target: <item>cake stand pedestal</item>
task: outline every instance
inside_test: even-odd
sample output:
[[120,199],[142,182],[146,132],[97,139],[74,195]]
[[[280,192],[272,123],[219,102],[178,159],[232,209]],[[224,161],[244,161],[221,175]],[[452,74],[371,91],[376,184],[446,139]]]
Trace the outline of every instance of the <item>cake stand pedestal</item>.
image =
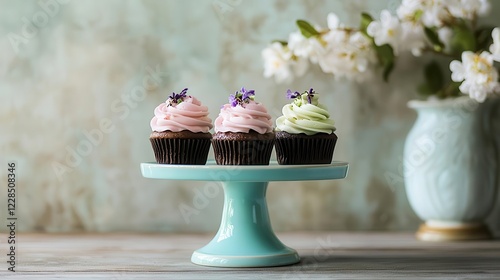
[[208,266],[227,267],[260,267],[289,265],[299,262],[300,258],[295,250],[284,245],[276,236],[271,228],[266,199],[266,192],[269,181],[294,181],[339,179],[347,177],[348,164],[344,162],[334,162],[330,164],[314,165],[279,165],[274,161],[268,166],[221,166],[209,161],[206,165],[171,165],[151,163],[141,163],[142,175],[147,178],[175,180],[218,181],[223,182],[224,198],[224,207],[220,227],[216,235],[209,244],[195,251],[192,256],[191,261],[196,264]]

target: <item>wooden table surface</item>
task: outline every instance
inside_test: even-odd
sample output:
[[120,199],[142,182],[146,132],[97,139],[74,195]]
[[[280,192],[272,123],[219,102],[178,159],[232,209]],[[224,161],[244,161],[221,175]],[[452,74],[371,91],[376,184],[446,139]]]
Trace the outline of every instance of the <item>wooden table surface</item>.
[[298,265],[268,268],[245,268],[241,269],[204,267],[192,264],[190,258],[192,251],[206,244],[211,239],[211,235],[175,234],[127,234],[123,233],[95,234],[17,234],[17,273],[8,272],[6,260],[7,238],[6,234],[1,234],[1,262],[0,279],[291,279],[500,279],[500,241],[489,241],[453,243],[432,243],[416,241],[411,233],[353,233],[325,232],[323,233],[287,233],[277,234],[283,243],[297,250],[303,259]]

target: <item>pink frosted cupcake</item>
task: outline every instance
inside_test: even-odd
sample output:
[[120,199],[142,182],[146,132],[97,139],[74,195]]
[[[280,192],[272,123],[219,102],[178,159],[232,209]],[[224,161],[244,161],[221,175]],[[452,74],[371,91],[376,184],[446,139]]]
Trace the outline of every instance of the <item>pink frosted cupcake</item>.
[[166,101],[155,108],[154,112],[155,116],[151,120],[150,124],[153,131],[150,136],[150,140],[155,156],[157,162],[163,164],[185,164],[202,165],[206,163],[212,136],[209,130],[213,127],[211,121],[207,107],[202,105],[200,101],[191,95],[187,95],[187,87],[178,94],[173,93]]
[[275,140],[275,136],[273,131],[271,117],[264,106],[260,103],[254,101],[255,94],[254,90],[247,90],[244,88],[229,97],[229,104],[225,104],[221,109],[219,115],[215,121],[215,134],[213,135],[212,142],[216,162],[220,165],[268,165]]

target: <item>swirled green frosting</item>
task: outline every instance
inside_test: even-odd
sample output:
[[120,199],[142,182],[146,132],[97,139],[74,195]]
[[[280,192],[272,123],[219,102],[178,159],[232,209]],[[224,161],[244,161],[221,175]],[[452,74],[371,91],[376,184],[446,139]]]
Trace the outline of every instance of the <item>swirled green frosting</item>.
[[293,134],[298,134],[303,133],[307,135],[313,135],[319,133],[331,134],[336,130],[334,121],[330,119],[330,115],[326,109],[326,107],[318,103],[318,97],[314,95],[311,99],[311,103],[309,103],[308,96],[304,93],[290,104],[285,105],[282,110],[283,116],[280,116],[276,121],[276,131],[284,131]]

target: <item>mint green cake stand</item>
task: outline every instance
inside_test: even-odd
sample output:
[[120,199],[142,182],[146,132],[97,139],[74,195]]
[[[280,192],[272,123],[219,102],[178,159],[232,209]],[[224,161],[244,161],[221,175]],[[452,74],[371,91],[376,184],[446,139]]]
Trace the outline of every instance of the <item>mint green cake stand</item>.
[[221,225],[216,235],[209,244],[195,251],[192,256],[191,261],[196,264],[200,265],[222,267],[260,267],[290,265],[299,262],[300,258],[295,250],[284,245],[276,236],[271,227],[266,200],[266,192],[269,181],[277,181],[329,180],[345,178],[348,170],[348,163],[342,162],[334,162],[330,164],[316,165],[279,165],[274,161],[268,166],[220,166],[208,161],[207,165],[170,165],[151,163],[141,163],[142,175],[147,178],[175,180],[222,181],[225,197]]

